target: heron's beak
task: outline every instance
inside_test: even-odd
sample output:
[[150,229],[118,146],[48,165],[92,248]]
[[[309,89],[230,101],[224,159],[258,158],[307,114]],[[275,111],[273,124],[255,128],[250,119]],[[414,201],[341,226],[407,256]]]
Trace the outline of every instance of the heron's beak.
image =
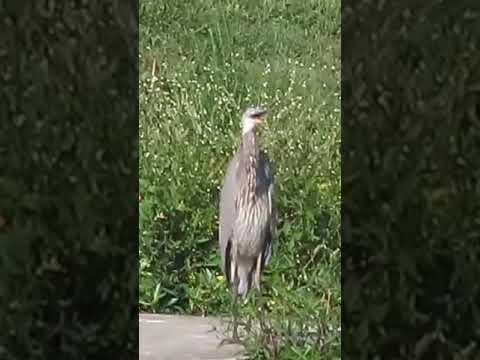
[[255,124],[260,125],[262,125],[265,121],[265,116],[262,116],[254,119]]

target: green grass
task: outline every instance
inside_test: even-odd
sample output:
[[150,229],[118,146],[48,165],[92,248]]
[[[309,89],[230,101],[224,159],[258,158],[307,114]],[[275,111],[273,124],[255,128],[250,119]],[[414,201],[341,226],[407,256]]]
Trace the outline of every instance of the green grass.
[[[265,0],[260,2],[233,0],[180,1],[142,0],[140,4],[140,278],[140,307],[142,311],[219,315],[229,313],[231,301],[224,279],[220,272],[217,244],[218,195],[227,162],[240,142],[240,117],[246,106],[263,103],[269,110],[268,126],[261,131],[261,142],[275,163],[280,217],[279,237],[273,258],[263,279],[263,299],[268,304],[269,314],[261,324],[264,328],[259,334],[252,332],[248,347],[253,358],[273,358],[276,352],[272,348],[276,334],[285,339],[278,347],[279,359],[340,359],[340,2],[336,0],[294,2]],[[258,299],[253,293],[242,309],[243,316],[259,320]]]

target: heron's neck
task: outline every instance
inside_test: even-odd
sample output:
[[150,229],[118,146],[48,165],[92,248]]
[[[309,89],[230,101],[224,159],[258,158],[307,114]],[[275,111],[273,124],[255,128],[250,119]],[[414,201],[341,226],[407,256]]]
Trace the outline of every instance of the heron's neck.
[[254,128],[255,126],[253,122],[249,122],[245,124],[244,125],[242,129],[242,134],[244,135],[250,132],[254,132]]
[[244,154],[248,157],[252,156],[256,158],[258,155],[258,150],[257,137],[254,129],[251,130],[243,134],[242,145],[243,150]]
[[241,160],[241,168],[244,172],[245,177],[244,190],[248,196],[249,201],[255,202],[255,198],[257,183],[257,171],[259,155],[259,150],[255,130],[251,130],[251,131],[244,133],[242,140],[241,153],[242,151]]

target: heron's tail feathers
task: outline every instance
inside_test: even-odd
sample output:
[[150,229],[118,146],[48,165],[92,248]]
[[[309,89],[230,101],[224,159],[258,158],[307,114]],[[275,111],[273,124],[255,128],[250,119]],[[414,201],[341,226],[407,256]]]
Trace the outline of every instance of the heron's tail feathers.
[[254,276],[255,270],[255,261],[248,259],[238,259],[238,262],[236,263],[235,276],[231,285],[234,292],[237,296],[245,297],[250,290],[254,286],[258,286],[256,283],[256,277]]

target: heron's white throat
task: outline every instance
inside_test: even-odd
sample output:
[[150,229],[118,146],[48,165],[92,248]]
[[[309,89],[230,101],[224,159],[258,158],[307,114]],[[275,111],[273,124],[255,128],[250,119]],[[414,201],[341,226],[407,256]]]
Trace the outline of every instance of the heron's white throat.
[[248,120],[244,121],[242,129],[242,134],[244,135],[249,132],[253,130],[256,124],[255,123],[253,120],[247,119]]

